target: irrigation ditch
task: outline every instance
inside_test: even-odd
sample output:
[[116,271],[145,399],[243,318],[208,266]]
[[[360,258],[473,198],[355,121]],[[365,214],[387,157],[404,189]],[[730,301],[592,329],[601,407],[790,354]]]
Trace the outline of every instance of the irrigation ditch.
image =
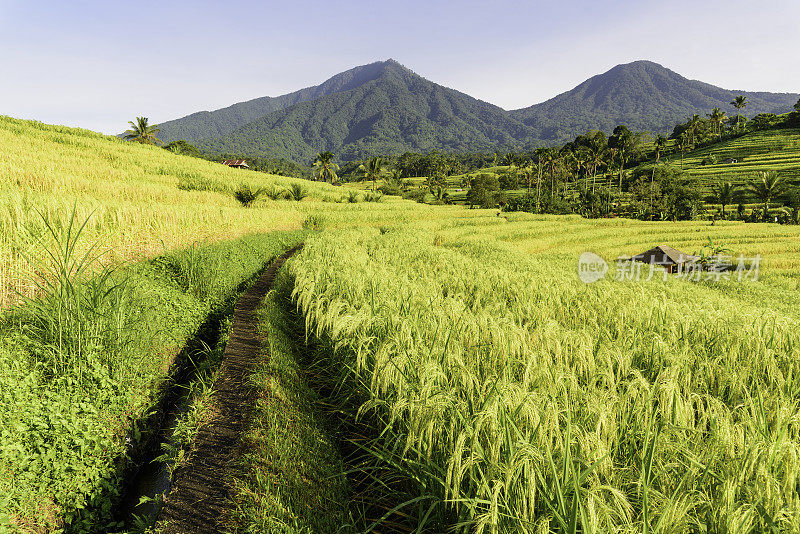
[[[137,422],[129,438],[130,443],[139,443],[130,450],[123,471],[123,491],[113,515],[116,522],[124,525],[124,532],[139,531],[163,519],[164,532],[218,532],[216,522],[227,503],[229,489],[225,483],[226,475],[232,465],[241,432],[246,428],[248,408],[250,404],[247,380],[261,343],[256,326],[255,312],[271,286],[276,274],[287,259],[301,248],[301,243],[274,260],[258,274],[240,285],[236,294],[240,295],[209,315],[174,360],[169,375],[158,394],[159,400],[146,418]],[[209,410],[210,417],[195,435],[187,461],[175,466],[173,457],[163,452],[168,449],[174,449],[173,428],[191,406],[189,392],[202,367],[216,364],[207,361],[223,342],[226,319],[232,316],[233,320],[213,387],[214,392]],[[140,433],[140,438],[135,441],[133,433]]]

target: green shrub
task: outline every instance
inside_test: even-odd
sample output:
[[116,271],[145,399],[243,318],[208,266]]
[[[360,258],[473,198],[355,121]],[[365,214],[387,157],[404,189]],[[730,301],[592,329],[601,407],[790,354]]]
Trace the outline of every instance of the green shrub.
[[234,198],[241,203],[243,207],[249,207],[264,191],[263,189],[259,189],[254,191],[251,189],[249,185],[243,184],[234,192]]
[[276,187],[274,184],[264,189],[264,194],[272,200],[279,200],[286,197],[288,192],[285,188]]
[[306,188],[298,184],[292,184],[288,192],[289,199],[296,201],[300,201],[307,196],[308,193]]

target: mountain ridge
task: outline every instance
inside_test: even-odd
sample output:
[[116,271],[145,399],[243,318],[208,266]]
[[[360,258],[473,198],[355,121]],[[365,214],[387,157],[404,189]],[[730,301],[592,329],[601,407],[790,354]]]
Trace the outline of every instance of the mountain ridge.
[[262,97],[210,112],[200,112],[159,125],[164,141],[184,139],[211,153],[237,153],[308,161],[319,151],[329,150],[347,158],[357,159],[376,154],[410,151],[489,151],[558,144],[593,129],[610,132],[617,124],[625,124],[635,130],[669,134],[674,125],[695,113],[703,114],[716,107],[735,113],[729,103],[737,94],[748,96],[749,104],[745,111],[749,115],[789,112],[800,94],[726,90],[698,80],[691,80],[654,62],[643,60],[617,65],[546,101],[526,108],[508,110],[425,79],[393,59],[360,66],[340,73],[317,85],[275,97]]

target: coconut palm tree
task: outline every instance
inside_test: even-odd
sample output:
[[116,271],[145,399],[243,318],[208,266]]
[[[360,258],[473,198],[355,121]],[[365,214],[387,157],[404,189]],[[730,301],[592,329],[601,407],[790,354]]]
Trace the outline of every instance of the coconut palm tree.
[[740,124],[741,115],[740,110],[744,109],[748,104],[747,99],[744,95],[739,95],[729,104],[733,105],[737,110],[737,130],[739,130]]
[[606,147],[599,143],[593,143],[588,150],[588,164],[592,170],[592,193],[595,193],[597,168],[605,163],[608,151]]
[[758,198],[764,202],[764,207],[763,218],[766,222],[768,218],[768,211],[771,200],[785,192],[787,187],[782,177],[774,171],[760,172],[760,179],[752,181],[749,185],[749,190]]
[[382,177],[387,173],[382,164],[380,157],[373,157],[364,164],[359,165],[358,169],[362,174],[364,180],[373,180],[373,192],[376,192],[376,183],[377,179]]
[[654,142],[655,152],[655,163],[658,164],[662,153],[668,144],[668,140],[663,134],[659,134]]
[[332,183],[339,178],[336,173],[339,169],[338,165],[332,162],[334,154],[329,151],[318,153],[313,165],[313,174],[315,178]]
[[[651,177],[651,192],[653,188],[654,179],[656,168],[660,160],[661,153],[666,147],[668,143],[668,139],[663,135],[659,134],[654,142],[655,152],[655,164],[653,165]],[[650,205],[652,209],[652,195]]]
[[696,114],[694,114],[687,123],[688,128],[687,129],[690,135],[691,140],[691,144],[694,144],[696,139],[696,135],[699,129],[702,120],[700,116]]
[[162,144],[164,143],[154,135],[160,131],[156,125],[148,125],[148,117],[136,117],[136,122],[132,121],[129,121],[131,128],[123,133],[123,139],[140,143],[152,145]]
[[519,170],[520,174],[524,177],[527,185],[527,194],[530,198],[533,178],[536,174],[531,160],[525,160],[520,169]]
[[727,118],[726,113],[718,108],[720,107],[715,107],[710,114],[707,115],[715,125],[716,132],[718,137],[721,137],[721,131],[722,125]]
[[679,147],[681,151],[681,171],[684,167],[684,157],[685,153],[689,147],[689,137],[688,133],[684,131],[684,132],[680,134],[678,141]]
[[733,203],[737,195],[736,187],[729,182],[726,182],[713,189],[713,197],[717,203],[721,204],[722,209],[721,213],[724,220],[725,216],[725,207]]

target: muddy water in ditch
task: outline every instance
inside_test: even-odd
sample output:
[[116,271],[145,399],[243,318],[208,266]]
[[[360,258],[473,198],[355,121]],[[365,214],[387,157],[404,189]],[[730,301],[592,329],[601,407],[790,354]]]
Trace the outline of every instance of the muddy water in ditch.
[[156,438],[156,443],[152,445],[135,474],[131,477],[117,511],[118,520],[125,522],[127,527],[132,527],[136,517],[149,521],[154,519],[159,509],[160,497],[168,493],[171,488],[171,465],[169,461],[159,458],[164,452],[161,444],[170,444],[172,430],[179,418],[187,412],[188,404],[172,407],[165,415],[164,420]]
[[166,450],[172,446],[172,436],[175,425],[187,412],[191,406],[187,394],[193,382],[199,379],[196,371],[203,366],[210,353],[209,348],[219,355],[224,347],[220,346],[221,332],[223,319],[233,313],[233,303],[213,315],[203,323],[178,356],[174,364],[175,370],[171,375],[170,384],[162,395],[162,399],[150,424],[150,437],[131,452],[132,462],[137,468],[131,470],[126,478],[123,493],[114,515],[117,522],[123,522],[127,528],[133,528],[138,523],[152,524],[159,512],[161,497],[171,490],[172,461],[164,458]]

